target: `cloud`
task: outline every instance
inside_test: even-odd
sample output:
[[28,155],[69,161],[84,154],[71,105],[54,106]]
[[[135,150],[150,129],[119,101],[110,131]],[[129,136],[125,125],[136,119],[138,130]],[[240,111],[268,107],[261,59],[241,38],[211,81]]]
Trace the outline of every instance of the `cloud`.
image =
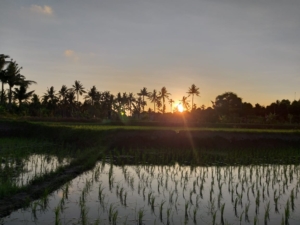
[[53,13],[53,9],[51,7],[46,5],[42,6],[36,5],[31,5],[30,9],[32,12],[48,15],[52,15]]
[[79,56],[77,55],[75,51],[68,49],[64,51],[64,56],[67,58],[71,59],[75,61],[78,61],[79,60]]

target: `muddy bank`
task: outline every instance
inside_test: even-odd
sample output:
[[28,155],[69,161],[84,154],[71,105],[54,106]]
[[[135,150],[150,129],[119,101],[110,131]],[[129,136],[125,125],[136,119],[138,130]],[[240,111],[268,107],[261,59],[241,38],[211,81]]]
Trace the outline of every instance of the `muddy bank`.
[[134,131],[124,130],[122,131],[116,131],[106,136],[105,142],[109,149],[151,148],[175,148],[179,149],[200,148],[266,148],[292,147],[296,147],[300,146],[300,133],[261,133],[239,132],[215,131],[164,131],[160,130],[154,131],[140,131],[136,130]]
[[42,182],[38,182],[37,184],[30,185],[27,190],[25,190],[14,195],[6,198],[2,198],[0,202],[0,218],[8,215],[14,210],[27,206],[32,201],[38,199],[46,193],[49,194],[57,189],[66,182],[67,182],[73,179],[83,172],[81,167],[75,167],[73,168],[69,168],[56,175],[55,177],[52,177]]

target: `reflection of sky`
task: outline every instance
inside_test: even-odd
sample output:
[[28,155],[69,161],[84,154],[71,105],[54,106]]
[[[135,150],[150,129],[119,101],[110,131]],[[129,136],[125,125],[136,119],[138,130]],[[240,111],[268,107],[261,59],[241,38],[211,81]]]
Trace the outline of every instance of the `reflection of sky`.
[[[70,160],[66,159],[63,159],[59,160],[56,156],[40,154],[34,154],[22,159],[22,163],[18,164],[14,163],[10,163],[9,167],[14,168],[15,168],[16,171],[20,171],[20,173],[15,175],[17,176],[13,178],[13,179],[16,185],[19,186],[23,186],[27,185],[33,180],[44,175],[44,174],[49,173],[55,171],[59,167],[68,165]],[[1,162],[0,166],[2,170],[5,166],[5,164]]]
[[195,100],[198,105],[210,105],[210,100],[226,91],[234,91],[247,102],[267,104],[278,99],[286,98],[292,100],[300,97],[299,81],[299,71],[300,47],[299,43],[300,29],[299,17],[300,2],[295,0],[285,1],[276,0],[256,1],[219,0],[155,1],[110,0],[84,2],[77,0],[60,2],[52,1],[37,1],[31,0],[13,1],[3,0],[0,9],[0,21],[1,53],[8,54],[24,67],[22,71],[27,78],[37,81],[38,85],[32,86],[40,96],[52,85],[58,90],[65,83],[69,88],[76,80],[80,80],[87,89],[95,85],[100,91],[109,90],[115,94],[120,91],[137,93],[145,86],[150,91],[166,86],[175,101],[185,96],[189,86],[193,83],[200,87],[201,97]]
[[[239,217],[245,209],[246,205],[250,203],[248,215],[252,225],[255,215],[255,199],[259,189],[260,195],[260,204],[258,217],[260,224],[264,223],[265,206],[270,202],[270,220],[267,224],[280,224],[286,203],[291,194],[291,190],[294,189],[294,195],[299,194],[299,167],[274,165],[260,166],[222,167],[197,167],[193,168],[186,166],[127,166],[123,167],[113,166],[114,185],[110,191],[108,183],[110,166],[106,165],[101,172],[101,164],[98,164],[95,169],[76,178],[70,183],[68,199],[65,200],[64,210],[60,217],[64,224],[73,222],[76,224],[80,219],[79,199],[86,186],[87,181],[91,182],[91,186],[86,195],[86,206],[88,210],[88,219],[91,223],[100,218],[101,224],[108,224],[108,210],[111,204],[118,213],[117,224],[121,224],[127,219],[127,224],[135,224],[138,210],[143,209],[145,214],[143,224],[153,224],[154,220],[157,224],[161,224],[159,214],[159,206],[162,201],[166,201],[163,207],[163,221],[166,225],[167,217],[167,209],[171,208],[170,224],[183,224],[185,219],[184,212],[185,204],[189,203],[188,218],[187,224],[193,224],[193,212],[196,206],[197,194],[199,197],[196,221],[199,223],[212,224],[211,206],[215,206],[212,211],[217,211],[216,222],[220,223],[220,206],[225,203],[224,220],[232,224],[240,224]],[[53,193],[49,199],[49,206],[46,212],[37,212],[37,221],[33,222],[31,208],[16,211],[8,218],[4,219],[5,224],[22,224],[25,220],[29,224],[54,224],[54,208],[58,206],[63,195],[62,189]],[[290,225],[295,225],[299,223],[300,202],[295,199],[295,211],[291,212]],[[123,195],[127,193],[126,207],[121,202],[117,194],[117,186],[124,189]],[[237,203],[237,218],[234,214],[234,204],[237,194],[242,194],[242,187],[244,187],[242,202]],[[148,202],[148,195],[151,191],[155,199],[155,208],[153,213]],[[105,196],[103,205],[98,201],[99,187],[100,183]],[[279,213],[275,213],[274,196],[275,189],[277,197],[280,192],[278,204]],[[287,176],[287,186],[283,193],[283,183],[285,183],[285,168]],[[222,186],[222,197],[219,198],[220,189],[218,183],[218,177]],[[202,198],[200,194],[202,178],[203,183]],[[267,189],[266,177],[271,179]],[[143,197],[143,191],[145,187],[145,201]],[[169,199],[173,192],[172,203]],[[133,178],[133,190],[130,182]],[[245,222],[243,217],[242,224],[250,224]],[[254,185],[254,196],[251,190]],[[210,201],[210,193],[212,193],[212,201]],[[249,178],[252,170],[252,180]],[[276,177],[272,176],[276,170]],[[249,201],[247,195],[249,188]],[[127,179],[124,178],[125,170]],[[100,173],[97,176],[97,169]],[[265,184],[265,191],[262,190]],[[177,185],[177,192],[174,190]],[[193,192],[195,184],[195,193]],[[140,194],[138,191],[140,185]],[[263,201],[263,192],[265,197]],[[186,186],[184,181],[186,178]]]

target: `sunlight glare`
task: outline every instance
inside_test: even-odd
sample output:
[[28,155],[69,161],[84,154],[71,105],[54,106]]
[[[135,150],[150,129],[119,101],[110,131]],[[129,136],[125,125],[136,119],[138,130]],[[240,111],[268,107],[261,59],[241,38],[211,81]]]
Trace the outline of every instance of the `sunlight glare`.
[[184,110],[182,104],[178,104],[177,108],[178,106],[178,111],[180,112],[184,112],[182,111]]

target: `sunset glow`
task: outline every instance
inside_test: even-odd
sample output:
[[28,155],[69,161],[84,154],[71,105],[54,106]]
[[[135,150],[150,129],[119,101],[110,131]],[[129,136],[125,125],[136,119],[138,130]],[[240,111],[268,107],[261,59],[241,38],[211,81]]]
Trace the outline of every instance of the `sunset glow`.
[[184,110],[182,104],[178,104],[178,106],[177,107],[179,112],[183,112]]

